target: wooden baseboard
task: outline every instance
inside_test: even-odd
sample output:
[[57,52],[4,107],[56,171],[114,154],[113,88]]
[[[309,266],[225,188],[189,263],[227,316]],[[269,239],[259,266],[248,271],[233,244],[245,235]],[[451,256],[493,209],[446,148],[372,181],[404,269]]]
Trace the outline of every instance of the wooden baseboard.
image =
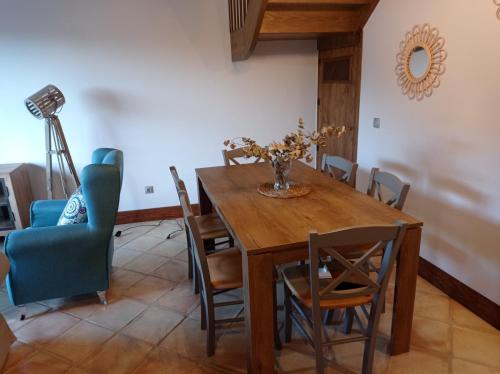
[[419,264],[419,275],[452,298],[467,308],[475,314],[496,328],[500,330],[500,306],[450,275],[428,261],[420,257]]
[[[116,222],[116,224],[123,224],[144,222],[160,220],[181,218],[183,213],[180,206],[171,206],[169,207],[155,208],[138,210],[126,211],[118,212]],[[198,204],[194,204],[192,207],[195,214],[198,214],[199,210]]]

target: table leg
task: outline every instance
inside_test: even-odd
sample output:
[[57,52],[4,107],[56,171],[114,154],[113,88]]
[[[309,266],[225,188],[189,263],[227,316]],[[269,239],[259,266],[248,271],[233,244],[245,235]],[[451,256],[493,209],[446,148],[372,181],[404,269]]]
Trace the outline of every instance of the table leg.
[[273,263],[271,254],[247,255],[244,251],[242,258],[244,289],[245,313],[246,336],[247,364],[248,373],[256,374],[254,373],[265,374],[274,373],[274,336],[273,295]]
[[212,211],[212,204],[206,192],[200,179],[197,179],[198,191],[200,213],[200,215],[210,214]]
[[398,257],[396,273],[395,289],[390,346],[389,351],[391,355],[401,354],[409,351],[412,327],[414,304],[418,269],[421,233],[421,228],[413,228],[408,230]]
[[[197,180],[198,190],[199,203],[200,215],[212,214],[213,206],[208,196],[200,179]],[[208,239],[204,241],[205,251],[211,251],[215,249],[215,239]]]

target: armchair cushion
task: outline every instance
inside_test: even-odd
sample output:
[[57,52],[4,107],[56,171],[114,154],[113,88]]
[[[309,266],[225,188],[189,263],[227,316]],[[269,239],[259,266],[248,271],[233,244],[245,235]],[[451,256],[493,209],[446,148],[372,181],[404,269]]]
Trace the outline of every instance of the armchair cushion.
[[82,191],[81,187],[78,187],[72,195],[68,201],[63,211],[60,216],[57,224],[58,226],[65,225],[84,223],[87,221],[87,210],[86,205]]
[[31,227],[39,227],[56,226],[59,218],[66,205],[67,200],[40,200],[38,201],[34,201],[31,205],[30,211],[30,215]]

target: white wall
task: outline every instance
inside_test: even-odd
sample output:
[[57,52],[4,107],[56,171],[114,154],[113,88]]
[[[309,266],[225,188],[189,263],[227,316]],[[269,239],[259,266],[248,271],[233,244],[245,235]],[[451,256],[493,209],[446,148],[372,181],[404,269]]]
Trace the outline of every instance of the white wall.
[[[423,0],[417,1],[381,0],[365,30],[359,142],[359,162],[366,173],[373,165],[396,173],[412,184],[406,210],[425,221],[422,256],[495,302],[500,303],[500,122],[498,114],[500,82],[500,22],[495,15],[495,8],[491,1],[472,2],[468,0]],[[441,87],[422,102],[411,101],[400,93],[394,71],[399,43],[414,25],[427,23],[437,27],[446,40],[445,48],[448,52],[447,71],[441,79]],[[377,130],[371,127],[373,117],[381,117],[381,129]]]
[[[72,154],[79,170],[89,162],[91,152],[94,148],[108,146],[122,149],[125,154],[125,174],[120,211],[174,205],[178,202],[168,169],[172,164],[177,166],[181,176],[186,181],[194,202],[197,198],[194,173],[195,167],[222,165],[221,148],[226,137],[251,136],[262,142],[278,139],[296,126],[297,118],[302,115],[312,129],[316,125],[317,60],[315,41],[261,43],[250,61],[231,63],[226,0],[43,0],[0,0],[0,121],[1,131],[0,162],[30,162],[44,165],[44,142],[43,123],[30,115],[23,104],[25,98],[48,83],[53,83],[63,90],[68,101],[60,115]],[[145,185],[154,185],[156,192],[152,195],[144,195]]]

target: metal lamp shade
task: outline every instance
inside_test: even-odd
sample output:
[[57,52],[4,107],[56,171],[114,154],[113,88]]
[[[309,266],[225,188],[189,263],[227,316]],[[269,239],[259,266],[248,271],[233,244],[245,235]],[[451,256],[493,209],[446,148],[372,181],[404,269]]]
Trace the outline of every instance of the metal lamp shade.
[[56,86],[52,85],[48,85],[42,89],[31,96],[25,100],[25,104],[27,108],[34,117],[41,119],[48,118],[56,113],[59,108],[61,108],[65,101],[64,95],[62,93]]
[[60,121],[57,115],[59,110],[65,104],[65,98],[61,91],[54,85],[48,85],[26,99],[25,104],[30,113],[37,119],[45,119],[46,169],[47,193],[48,200],[53,198],[53,176],[52,157],[55,156],[59,167],[59,176],[64,194],[68,199],[68,189],[64,162],[64,158],[77,186],[81,185],[70,154]]

